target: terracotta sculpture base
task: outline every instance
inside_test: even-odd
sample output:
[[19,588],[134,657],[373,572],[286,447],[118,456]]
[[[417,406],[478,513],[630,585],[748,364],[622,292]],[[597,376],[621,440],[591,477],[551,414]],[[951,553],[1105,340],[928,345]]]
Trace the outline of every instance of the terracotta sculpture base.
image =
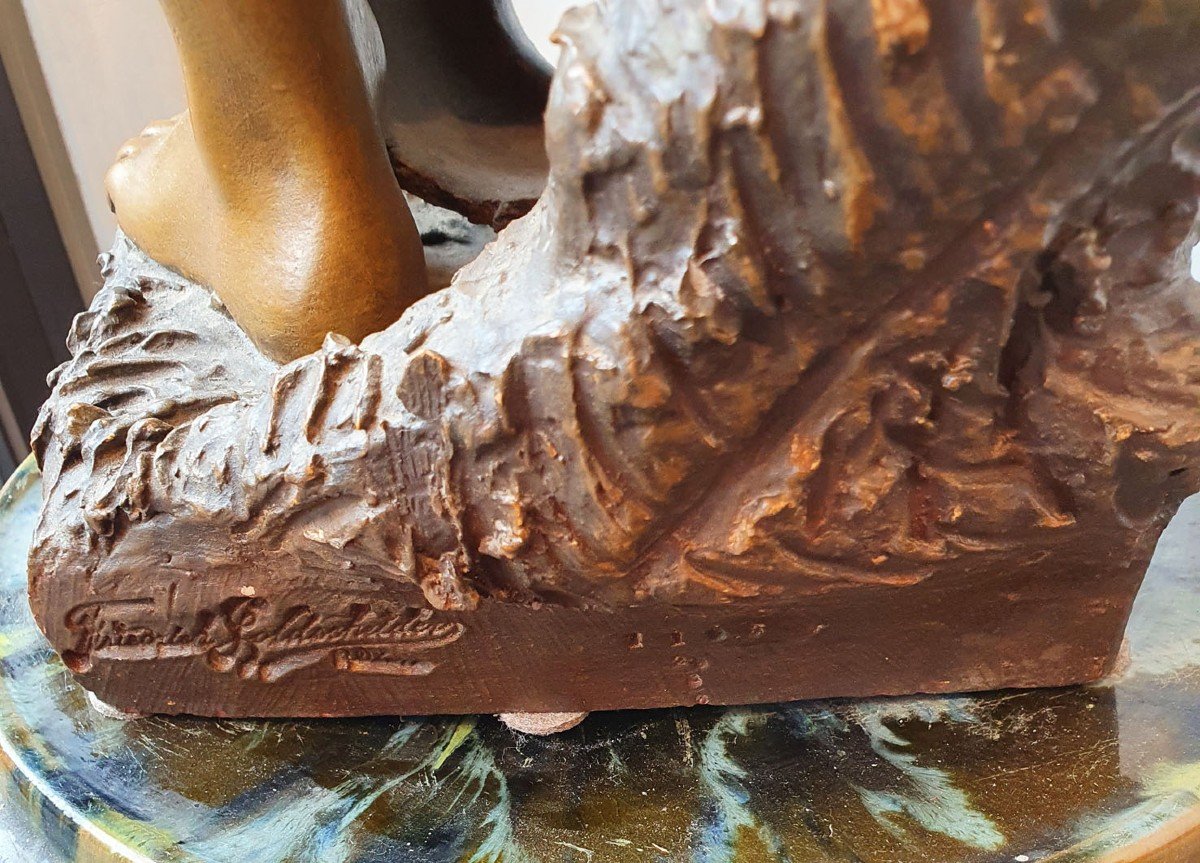
[[209,290],[164,270],[123,240],[105,262],[106,285],[76,325],[34,438],[46,496],[30,555],[30,601],[38,623],[84,685],[121,710],[247,716],[547,712],[1058,685],[1095,679],[1111,669],[1146,562],[1181,501],[1200,490],[1200,294],[1188,266],[1200,239],[1200,8],[1193,3],[904,2],[643,3],[614,1],[570,16],[545,118],[549,178],[544,195],[439,290],[360,342],[328,335],[316,351],[279,366],[255,347]]
[[922,693],[1073,684],[1104,676],[1116,660],[1130,604],[1146,560],[1114,561],[1111,570],[1087,562],[1088,538],[1082,537],[1074,549],[1030,550],[1006,574],[945,570],[918,587],[875,587],[816,596],[801,604],[754,603],[702,608],[649,605],[603,613],[556,607],[531,608],[486,601],[473,612],[447,613],[406,606],[372,595],[305,587],[302,573],[281,589],[247,574],[241,579],[199,580],[185,591],[172,584],[141,584],[102,600],[57,595],[55,604],[71,610],[49,633],[73,673],[103,700],[137,712],[226,716],[324,716],[589,711],[701,704],[731,704],[859,695]]

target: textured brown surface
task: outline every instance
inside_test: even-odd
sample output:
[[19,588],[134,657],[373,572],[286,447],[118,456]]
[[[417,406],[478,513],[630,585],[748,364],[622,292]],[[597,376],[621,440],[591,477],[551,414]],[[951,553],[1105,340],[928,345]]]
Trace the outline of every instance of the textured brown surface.
[[1096,678],[1113,662],[1130,605],[1160,531],[1200,476],[1200,293],[1188,274],[1200,163],[1200,13],[1191,2],[795,2],[683,3],[664,10],[626,1],[572,14],[546,120],[551,177],[544,197],[442,290],[357,347],[338,340],[282,368],[262,359],[210,295],[119,244],[91,313],[80,319],[35,440],[48,497],[31,556],[31,598],[40,624],[87,686],[118,707],[165,712],[272,714],[552,711],[1057,684]]

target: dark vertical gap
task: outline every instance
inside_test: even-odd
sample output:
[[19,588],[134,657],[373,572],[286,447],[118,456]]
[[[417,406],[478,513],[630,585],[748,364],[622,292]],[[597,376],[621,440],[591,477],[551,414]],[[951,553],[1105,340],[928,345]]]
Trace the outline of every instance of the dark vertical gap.
[[[45,376],[68,356],[64,341],[73,316],[82,310],[82,301],[7,76],[0,66],[0,383],[23,436],[29,433],[40,405],[48,393]],[[0,473],[11,473],[17,454],[24,451],[26,442],[7,440],[0,431]]]
[[0,436],[0,483],[15,471],[16,459],[14,453],[10,450],[10,446],[7,440]]

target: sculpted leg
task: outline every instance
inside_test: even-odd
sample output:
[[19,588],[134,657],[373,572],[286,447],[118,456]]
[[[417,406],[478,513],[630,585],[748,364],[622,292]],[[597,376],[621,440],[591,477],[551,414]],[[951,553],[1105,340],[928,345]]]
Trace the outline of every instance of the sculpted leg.
[[239,324],[268,356],[283,362],[314,350],[330,330],[356,340],[395,321],[406,307],[428,292],[421,241],[393,175],[364,82],[341,0],[314,0],[283,6],[269,0],[220,1],[161,0],[176,39],[187,88],[189,112],[150,127],[123,148],[106,181],[120,226],[153,257],[215,290]]

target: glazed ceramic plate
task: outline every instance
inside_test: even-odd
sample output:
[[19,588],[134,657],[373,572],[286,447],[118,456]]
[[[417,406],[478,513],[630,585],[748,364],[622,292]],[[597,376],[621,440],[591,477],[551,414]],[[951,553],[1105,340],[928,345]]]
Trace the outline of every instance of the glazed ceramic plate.
[[542,740],[512,733],[491,717],[294,721],[237,721],[178,718],[110,719],[95,712],[35,627],[26,603],[25,557],[40,498],[37,472],[27,461],[0,495],[0,742],[7,768],[6,800],[25,809],[65,860],[357,863],[593,863],[649,861],[839,863],[1129,863],[1186,863],[1200,859],[1200,502],[1188,504],[1166,534],[1137,605],[1129,635],[1131,664],[1119,678],[1086,688],[951,697],[596,714],[573,731]]

